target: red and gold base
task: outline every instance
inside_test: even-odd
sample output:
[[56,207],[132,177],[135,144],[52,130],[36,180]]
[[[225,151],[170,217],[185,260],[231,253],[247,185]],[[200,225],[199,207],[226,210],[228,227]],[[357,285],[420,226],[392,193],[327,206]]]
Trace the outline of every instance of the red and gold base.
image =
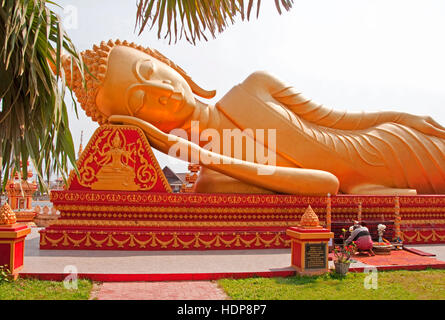
[[128,229],[118,230],[111,230],[77,229],[75,230],[65,230],[61,232],[54,230],[47,230],[42,233],[40,243],[41,249],[60,249],[65,250],[69,249],[90,250],[211,250],[250,249],[281,248],[289,246],[288,240],[285,240],[285,233],[275,230],[249,231],[204,231],[206,230],[165,231],[149,229],[135,230]]
[[409,229],[402,231],[402,239],[405,244],[418,244],[422,243],[427,244],[441,243],[445,243],[445,226],[439,227],[431,226],[427,228],[417,228],[413,230]]
[[21,224],[16,223],[12,225],[0,225],[0,266],[5,266],[14,277],[18,276],[18,272],[23,268],[24,258],[25,237],[29,234],[31,230],[28,226]]
[[[285,232],[287,228],[297,225],[309,204],[319,217],[321,225],[325,225],[326,215],[327,197],[306,197],[287,195],[209,194],[187,194],[103,191],[79,191],[61,190],[51,192],[51,200],[60,212],[58,221],[41,231],[41,249],[64,249],[167,250],[284,248],[290,246],[289,239]],[[413,197],[400,197],[401,231],[401,236],[404,243],[445,243],[445,196],[415,196]],[[362,221],[367,221],[369,226],[375,226],[377,221],[390,221],[394,219],[394,197],[378,196],[354,196],[340,195],[331,198],[332,223],[348,226],[357,218],[357,203],[362,202]]]
[[60,212],[60,217],[57,222],[41,231],[40,249],[90,249],[139,250],[173,250],[282,248],[291,246],[284,231],[289,227],[297,224],[309,203],[313,205],[314,209],[324,216],[324,198],[295,197],[280,195],[188,194],[100,191],[70,191],[52,191],[51,200]]

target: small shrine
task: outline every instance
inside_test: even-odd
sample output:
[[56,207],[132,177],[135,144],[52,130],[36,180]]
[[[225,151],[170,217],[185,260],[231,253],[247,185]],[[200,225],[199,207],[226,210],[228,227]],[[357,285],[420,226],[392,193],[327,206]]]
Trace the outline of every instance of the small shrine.
[[[15,213],[18,222],[22,222],[33,226],[34,224],[33,220],[36,214],[32,207],[32,195],[36,192],[37,188],[37,184],[35,180],[31,181],[33,175],[31,171],[27,171],[27,176],[25,179],[21,177],[20,173],[16,171],[15,173],[11,174],[11,177],[6,186],[6,190],[8,197],[8,203],[10,207]],[[29,161],[28,164],[29,167]]]
[[333,233],[321,226],[318,217],[310,205],[309,205],[302,216],[298,226],[287,229],[286,234],[291,238],[291,264],[296,270],[299,275],[318,275],[328,272],[328,242],[333,237]]
[[32,230],[25,224],[17,223],[18,221],[15,213],[6,201],[0,209],[0,266],[5,266],[14,279],[16,279],[19,271],[23,268],[24,256],[25,238]]

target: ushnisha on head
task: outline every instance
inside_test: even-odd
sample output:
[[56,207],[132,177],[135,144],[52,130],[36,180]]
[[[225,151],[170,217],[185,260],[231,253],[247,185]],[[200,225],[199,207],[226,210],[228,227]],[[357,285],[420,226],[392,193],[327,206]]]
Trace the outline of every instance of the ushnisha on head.
[[80,71],[72,64],[70,59],[64,56],[62,64],[65,72],[66,83],[75,93],[79,102],[87,115],[100,124],[107,123],[109,115],[128,115],[136,117],[151,123],[163,130],[169,130],[182,124],[193,112],[197,105],[193,93],[203,98],[211,98],[215,96],[216,91],[207,91],[198,86],[181,68],[157,51],[124,41],[110,41],[101,42],[100,46],[94,45],[92,50],[87,50],[81,53],[83,60],[91,75],[87,72],[84,73],[87,90],[83,87]]

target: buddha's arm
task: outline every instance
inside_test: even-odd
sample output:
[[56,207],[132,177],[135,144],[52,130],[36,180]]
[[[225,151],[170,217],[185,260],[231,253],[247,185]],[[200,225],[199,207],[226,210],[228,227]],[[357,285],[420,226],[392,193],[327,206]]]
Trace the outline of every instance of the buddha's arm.
[[339,111],[325,107],[308,99],[298,92],[292,87],[288,87],[271,94],[273,98],[283,104],[294,113],[304,119],[315,124],[331,128],[346,130],[357,130],[366,129],[387,122],[399,122],[405,114],[397,112],[384,112],[356,113],[344,111]]
[[[113,115],[109,119],[110,122],[117,123],[124,123],[138,126],[145,132],[152,146],[168,155],[172,147],[175,145],[177,150],[187,150],[187,159],[180,159],[187,161],[192,161],[192,155],[198,155],[199,162],[203,166],[244,182],[277,192],[282,193],[306,195],[318,195],[335,194],[338,192],[339,184],[337,177],[330,173],[325,171],[309,169],[282,167],[271,166],[233,159],[207,150],[202,148],[198,145],[174,135],[164,133],[152,125],[140,119],[128,116]],[[209,159],[213,159],[210,161],[205,161]]]
[[390,111],[382,112],[366,112],[357,113],[342,111],[337,111],[331,108],[327,108],[306,98],[294,88],[285,84],[280,80],[271,75],[266,72],[255,72],[244,81],[243,85],[250,91],[260,95],[260,90],[265,89],[275,100],[284,105],[291,111],[303,119],[318,125],[336,129],[349,130],[360,130],[369,128],[384,123],[391,122],[401,124],[418,130],[426,134],[445,138],[445,128],[440,125],[429,117],[425,117],[413,115],[407,113]]

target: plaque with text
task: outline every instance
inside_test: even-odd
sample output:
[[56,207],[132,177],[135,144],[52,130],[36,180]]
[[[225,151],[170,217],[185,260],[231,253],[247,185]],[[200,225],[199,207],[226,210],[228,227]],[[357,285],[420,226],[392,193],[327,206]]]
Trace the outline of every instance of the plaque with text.
[[327,267],[327,259],[326,255],[327,243],[305,243],[305,269],[323,269]]

